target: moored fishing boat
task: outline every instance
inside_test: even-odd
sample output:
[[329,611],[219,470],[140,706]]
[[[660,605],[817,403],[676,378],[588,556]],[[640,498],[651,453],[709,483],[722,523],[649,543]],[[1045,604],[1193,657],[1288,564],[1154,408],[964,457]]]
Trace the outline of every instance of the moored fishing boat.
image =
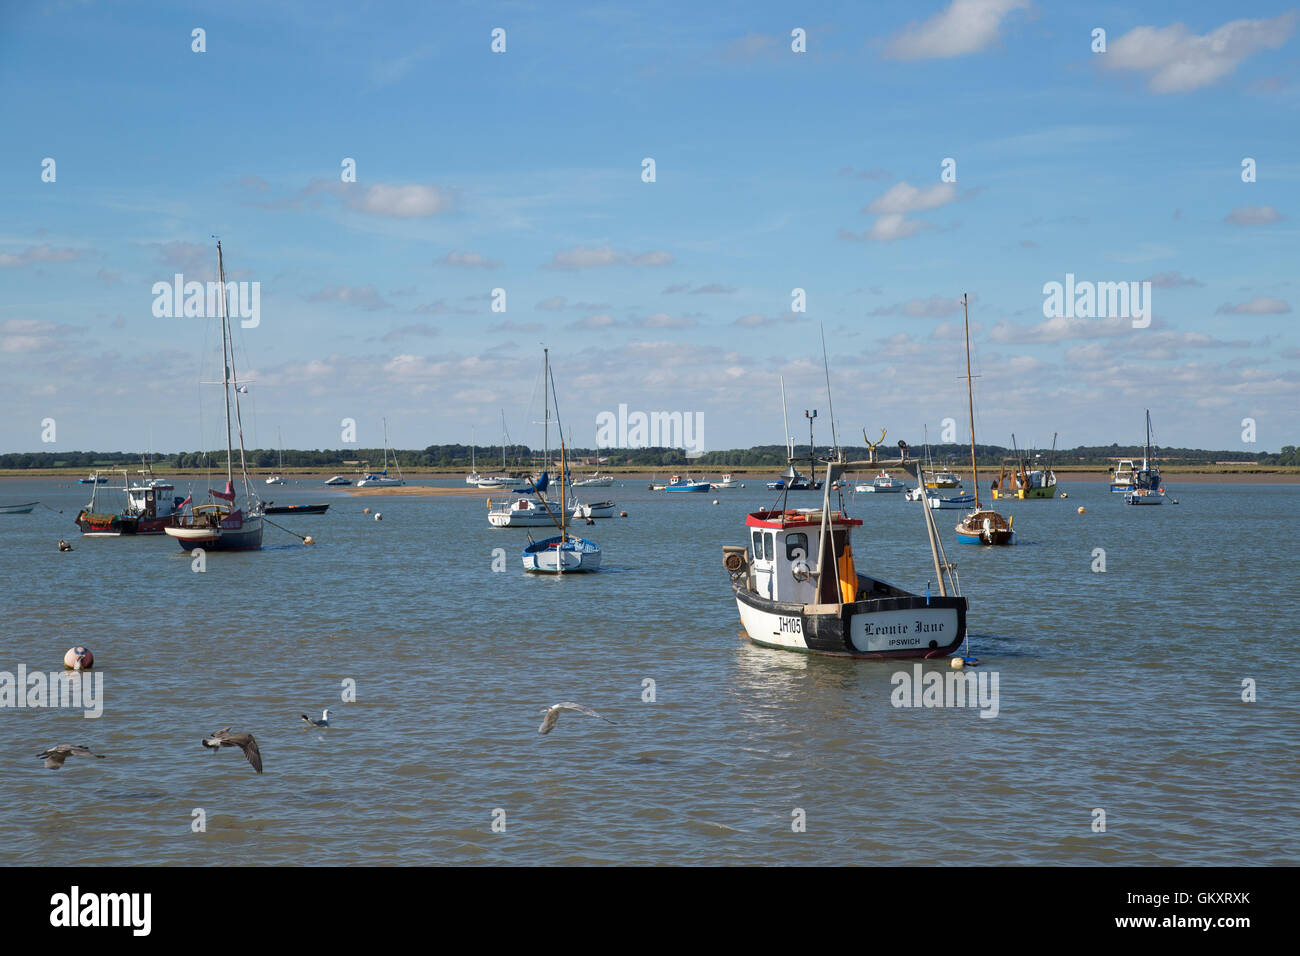
[[858,658],[937,658],[955,653],[965,637],[967,600],[959,594],[954,569],[939,557],[942,547],[930,513],[923,513],[938,579],[939,595],[912,593],[857,570],[850,535],[864,523],[845,514],[842,494],[837,509],[831,504],[831,488],[847,466],[839,452],[826,462],[822,507],[790,509],[784,494],[779,506],[752,512],[745,519],[748,546],[724,546],[724,563],[746,636],[752,643],[775,648]]
[[[201,505],[191,505],[189,514],[180,516],[163,530],[184,549],[201,548],[206,551],[261,550],[263,523],[260,507],[251,489],[246,464],[239,399],[240,387],[235,368],[234,347],[230,328],[221,242],[217,241],[218,270],[221,316],[224,413],[226,440],[226,484],[222,491],[209,489],[209,502]],[[233,455],[231,411],[232,384],[234,387],[234,420],[237,433],[245,502],[244,507],[236,507],[236,494],[233,479]]]
[[963,301],[965,332],[968,396],[971,436],[971,459],[974,489],[974,508],[954,527],[959,543],[974,545],[1011,545],[1015,543],[1015,534],[1012,527],[1012,521],[994,510],[982,507],[979,498],[979,480],[976,460],[973,406],[973,393],[970,358],[969,328],[967,310],[967,297],[964,293]]
[[1133,489],[1134,462],[1128,459],[1121,459],[1116,466],[1109,469],[1111,476],[1109,489],[1111,493],[1124,494]]
[[950,470],[941,470],[926,473],[925,487],[937,490],[958,488],[961,483],[960,475]]
[[[120,512],[102,512],[98,510],[99,482],[94,487],[91,500],[77,515],[74,521],[84,535],[90,537],[116,537],[124,535],[137,535],[163,534],[166,527],[176,525],[182,509],[190,499],[167,493],[175,490],[172,484],[162,479],[152,478],[133,483],[128,481],[126,471],[122,470],[124,485],[117,490],[125,494],[125,505]],[[108,477],[100,476],[106,482]]]
[[991,491],[994,499],[1016,498],[1022,500],[1055,498],[1057,489],[1057,479],[1053,470],[1056,434],[1053,438],[1052,457],[1046,469],[1029,470],[1023,457],[1018,451],[1013,433],[1012,439],[1014,458],[1004,458],[998,478],[991,483]]

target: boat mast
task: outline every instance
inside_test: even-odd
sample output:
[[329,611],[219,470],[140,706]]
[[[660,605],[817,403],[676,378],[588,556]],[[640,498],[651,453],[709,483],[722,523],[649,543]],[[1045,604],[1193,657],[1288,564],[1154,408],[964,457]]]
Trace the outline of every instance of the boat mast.
[[970,361],[969,332],[967,294],[963,292],[963,302],[965,337],[968,393],[968,407],[970,420],[971,452],[972,469],[975,492],[975,510],[979,511],[981,507],[979,495],[979,482],[975,448],[975,437],[973,413],[972,379]]
[[549,367],[549,349],[544,346],[544,453],[543,472],[547,469],[549,462],[549,398],[548,389]]
[[221,243],[218,239],[219,281],[223,347],[223,379],[225,424],[227,443],[227,475],[228,483],[233,484],[233,457],[230,414],[230,395],[231,361],[228,355],[229,346],[227,306]]
[[788,414],[784,387],[783,376],[779,376],[782,399],[783,415],[788,464],[793,458],[793,448],[792,441],[790,437],[788,422]]
[[[241,472],[245,493],[246,504],[253,500],[247,469],[242,428],[242,415],[238,395],[238,383],[235,362],[233,336],[232,331],[229,336],[230,362],[230,381],[237,385],[234,399],[237,431],[241,458]],[[221,257],[220,243],[218,243],[219,253],[219,273],[223,310],[223,328],[229,330],[228,304],[226,298],[226,286],[224,276],[224,269]],[[230,473],[231,467],[229,460],[230,456],[228,451],[228,479],[233,485],[233,477]],[[229,409],[227,400],[227,423],[229,444]]]
[[1149,469],[1150,447],[1150,414],[1148,408],[1145,415],[1146,421],[1146,435],[1144,449],[1144,453],[1143,470]]

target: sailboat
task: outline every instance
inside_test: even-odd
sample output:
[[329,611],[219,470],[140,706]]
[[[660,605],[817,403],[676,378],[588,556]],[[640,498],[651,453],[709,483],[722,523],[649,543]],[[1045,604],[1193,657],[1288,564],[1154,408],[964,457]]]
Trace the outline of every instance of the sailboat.
[[394,465],[397,469],[399,475],[395,478],[388,476],[388,446],[386,417],[383,421],[384,441],[384,466],[381,472],[368,473],[357,483],[356,487],[391,487],[406,485],[401,473],[400,467],[394,454]]
[[974,510],[967,514],[955,528],[959,542],[963,544],[981,545],[1010,545],[1016,543],[1011,521],[992,509],[982,508],[979,496],[979,479],[976,461],[972,379],[970,363],[969,332],[967,296],[963,294],[968,395],[971,435],[971,458],[974,494]]
[[[234,363],[234,348],[230,330],[222,248],[219,240],[217,246],[223,356],[224,413],[226,436],[226,485],[222,491],[209,489],[209,502],[201,505],[192,505],[188,515],[182,515],[175,523],[164,528],[166,534],[175,538],[183,549],[201,548],[207,551],[261,550],[263,523],[260,505],[251,490],[246,466],[239,398],[239,386]],[[234,389],[235,424],[238,437],[246,509],[236,507],[236,495],[233,479],[233,453],[231,423],[231,404],[232,384]]]
[[1132,472],[1130,486],[1126,492],[1124,499],[1126,504],[1137,505],[1160,505],[1164,503],[1165,493],[1158,465],[1152,453],[1151,442],[1151,423],[1149,408],[1146,412],[1146,434],[1142,467]]
[[279,428],[277,428],[277,440],[279,447],[278,467],[276,474],[267,478],[265,483],[268,485],[281,485],[285,484],[285,480],[282,476],[283,466],[283,446]]
[[[568,479],[566,449],[557,405],[557,423],[560,427],[560,504],[557,517],[542,493],[537,496],[560,531],[559,535],[536,541],[531,539],[521,555],[525,571],[558,574],[598,571],[601,560],[601,549],[594,542],[569,533],[567,529],[568,511],[564,498]],[[554,393],[554,380],[549,368],[549,349],[544,349],[544,394],[548,380]],[[549,424],[549,402],[544,417]]]

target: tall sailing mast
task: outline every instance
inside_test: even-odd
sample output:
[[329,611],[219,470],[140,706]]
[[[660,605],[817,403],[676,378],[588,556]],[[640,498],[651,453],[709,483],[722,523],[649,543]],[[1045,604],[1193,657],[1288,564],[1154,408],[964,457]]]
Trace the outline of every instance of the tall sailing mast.
[[225,280],[221,243],[218,239],[219,283],[221,311],[223,358],[224,415],[227,444],[227,474],[228,484],[233,484],[233,457],[230,414],[230,385],[233,360],[230,356],[230,349]]
[[969,332],[967,294],[963,292],[963,302],[965,337],[968,395],[968,405],[970,425],[972,471],[973,475],[975,500],[975,510],[979,511],[981,507],[979,495],[979,482],[975,448],[975,435],[973,413],[972,381],[970,359]]

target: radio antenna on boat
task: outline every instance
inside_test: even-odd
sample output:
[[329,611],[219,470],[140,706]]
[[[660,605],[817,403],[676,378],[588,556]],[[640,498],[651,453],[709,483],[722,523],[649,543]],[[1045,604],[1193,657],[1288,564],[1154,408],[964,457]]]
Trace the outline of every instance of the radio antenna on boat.
[[785,438],[788,462],[793,459],[793,447],[789,431],[787,410],[783,376],[779,376],[782,399],[784,428],[785,428]]
[[824,335],[824,325],[819,323],[823,353],[824,367],[828,397],[828,408],[830,415],[830,421],[832,432],[833,453],[838,459],[839,451],[835,426],[835,419],[833,409],[833,402],[831,398],[831,392],[829,376],[829,367]]

